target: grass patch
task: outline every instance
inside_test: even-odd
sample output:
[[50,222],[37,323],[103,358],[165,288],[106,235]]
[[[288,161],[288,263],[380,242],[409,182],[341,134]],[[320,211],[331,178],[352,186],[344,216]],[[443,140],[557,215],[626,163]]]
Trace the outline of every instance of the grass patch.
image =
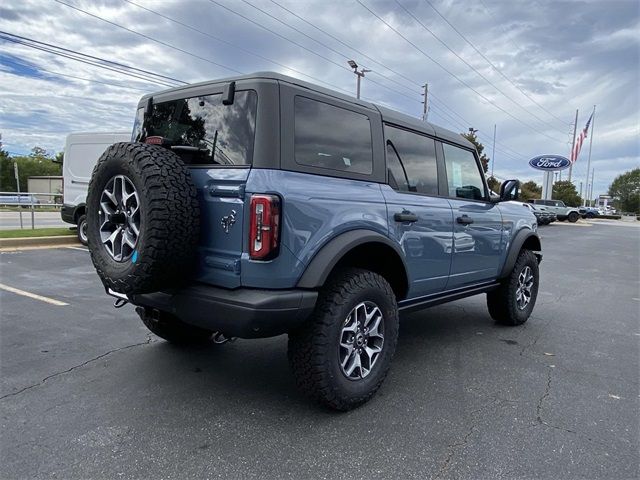
[[0,238],[18,238],[33,237],[56,236],[72,236],[76,233],[68,228],[37,228],[35,229],[24,229],[4,230],[0,230]]

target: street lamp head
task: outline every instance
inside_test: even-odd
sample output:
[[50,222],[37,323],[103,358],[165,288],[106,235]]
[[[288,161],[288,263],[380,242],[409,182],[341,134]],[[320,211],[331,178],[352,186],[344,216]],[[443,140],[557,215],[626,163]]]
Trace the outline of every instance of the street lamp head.
[[348,60],[348,63],[351,68],[355,69],[359,68],[358,67],[357,63],[353,60]]

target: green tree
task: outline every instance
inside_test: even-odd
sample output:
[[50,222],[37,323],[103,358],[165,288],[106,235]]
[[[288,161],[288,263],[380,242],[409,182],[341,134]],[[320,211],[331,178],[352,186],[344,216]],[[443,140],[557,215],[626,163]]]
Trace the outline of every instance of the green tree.
[[609,195],[613,197],[614,204],[621,212],[640,212],[640,168],[636,168],[622,174],[615,178],[609,188]]
[[564,202],[567,206],[578,207],[581,203],[581,199],[573,183],[568,181],[562,180],[564,181],[558,181],[553,184],[552,198],[556,200],[560,200]]
[[480,158],[482,164],[483,170],[486,173],[488,170],[489,161],[490,159],[483,153],[484,149],[484,144],[480,143],[475,133],[471,131],[467,133],[462,133],[461,135],[475,145],[477,151]]
[[491,191],[495,192],[497,195],[499,192],[500,186],[501,184],[495,177],[491,176],[487,178],[487,182],[489,187]]
[[26,192],[28,187],[28,177],[35,176],[58,176],[62,174],[62,165],[52,162],[52,157],[43,149],[39,147],[34,147],[29,155],[12,157],[5,152],[0,153],[0,191],[9,191],[13,192],[17,191],[17,187],[14,172],[14,162],[17,164],[19,172],[20,191]]
[[531,199],[537,199],[541,198],[542,188],[533,181],[528,181],[521,184],[521,190],[520,197],[523,201],[527,201]]

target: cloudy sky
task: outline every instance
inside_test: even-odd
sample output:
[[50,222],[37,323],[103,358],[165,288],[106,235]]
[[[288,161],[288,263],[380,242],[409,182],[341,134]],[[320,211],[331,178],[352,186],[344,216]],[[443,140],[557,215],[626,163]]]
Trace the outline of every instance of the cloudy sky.
[[[592,162],[595,172],[595,194],[604,193],[617,173],[640,166],[640,5],[637,0],[563,1],[345,0],[95,0],[7,0],[0,7],[0,130],[5,149],[14,153],[28,152],[35,145],[59,152],[69,131],[130,131],[138,97],[177,82],[150,76],[151,72],[188,83],[256,71],[273,70],[351,94],[355,93],[355,77],[345,62],[350,58],[371,71],[362,82],[362,97],[417,117],[422,114],[421,84],[430,84],[430,121],[458,132],[475,128],[491,157],[493,128],[496,123],[495,173],[499,178],[516,177],[542,182],[541,174],[527,167],[527,160],[535,155],[552,153],[569,156],[575,109],[579,109],[578,131],[582,129],[596,104]],[[103,68],[73,60],[74,52],[95,56],[94,64],[107,60],[146,71],[127,70],[130,75]],[[588,140],[573,171],[576,185],[586,177]]]

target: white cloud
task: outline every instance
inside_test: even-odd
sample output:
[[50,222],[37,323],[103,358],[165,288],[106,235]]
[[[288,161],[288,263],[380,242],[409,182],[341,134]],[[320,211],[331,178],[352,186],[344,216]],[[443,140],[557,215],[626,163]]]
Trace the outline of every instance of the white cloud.
[[[617,0],[614,8],[603,8],[601,2],[539,2],[534,9],[526,2],[476,2],[432,1],[433,5],[540,107],[497,73],[423,1],[399,0],[408,10],[492,83],[488,84],[400,9],[396,3],[379,0],[361,0],[434,59],[505,110],[533,128],[524,125],[479,98],[355,2],[275,0],[353,48],[349,48],[308,25],[267,0],[248,1],[334,49],[337,53],[267,17],[245,2],[220,0],[222,4],[336,63],[325,60],[209,2],[155,1],[133,1],[244,49],[237,49],[122,1],[63,0],[96,15],[209,60],[243,72],[274,70],[317,83],[325,82],[352,93],[356,82],[345,63],[348,57],[373,70],[363,81],[363,96],[417,117],[421,112],[420,85],[428,81],[432,95],[430,120],[457,131],[478,128],[489,155],[493,125],[497,123],[496,169],[508,176],[535,179],[537,174],[528,168],[525,160],[540,153],[568,154],[573,115],[577,107],[581,112],[577,128],[582,129],[593,104],[598,104],[592,162],[597,171],[596,192],[604,191],[616,173],[638,165],[640,56],[638,7],[635,0]],[[135,106],[143,90],[150,91],[165,88],[2,40],[0,59],[0,127],[6,147],[12,151],[28,151],[34,144],[60,151],[68,132],[82,130],[130,130]],[[0,30],[80,51],[191,82],[231,75],[229,71],[53,2],[11,0],[0,7]],[[39,69],[129,86],[131,90],[50,74]],[[586,143],[575,171],[586,176]],[[8,62],[26,63],[30,68],[25,71]],[[496,91],[495,86],[512,98],[517,105]],[[255,55],[275,60],[280,66]],[[385,69],[380,62],[401,75]],[[545,109],[564,121],[554,119]]]

